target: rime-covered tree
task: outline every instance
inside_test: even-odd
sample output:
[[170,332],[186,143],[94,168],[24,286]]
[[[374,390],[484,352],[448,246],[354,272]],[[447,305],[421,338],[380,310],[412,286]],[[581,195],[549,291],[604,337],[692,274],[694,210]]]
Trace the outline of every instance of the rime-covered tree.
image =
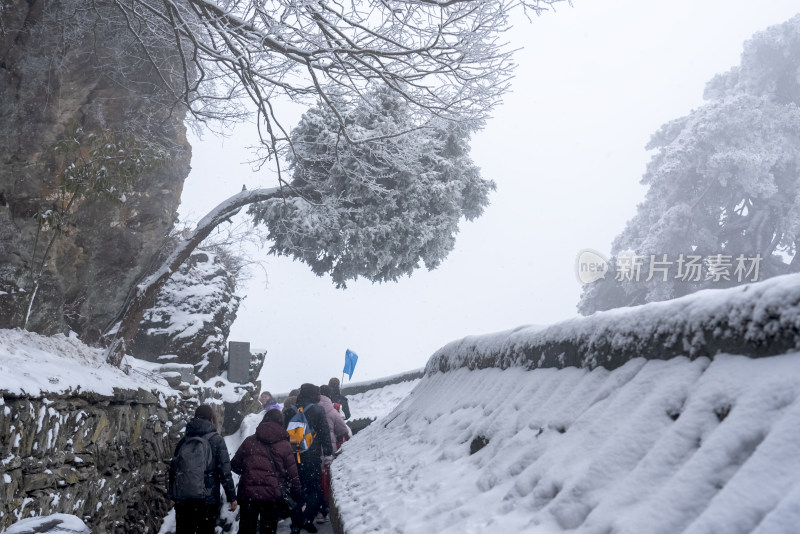
[[[250,207],[256,221],[267,225],[274,253],[291,256],[308,264],[317,275],[330,274],[337,285],[344,286],[347,280],[364,277],[374,281],[393,280],[416,269],[422,260],[428,269],[434,269],[453,248],[460,218],[473,219],[481,214],[495,183],[481,178],[479,170],[469,158],[469,129],[466,125],[445,121],[435,121],[425,128],[415,129],[409,103],[394,92],[383,90],[368,95],[366,101],[343,116],[346,128],[372,141],[352,145],[342,137],[340,121],[326,104],[321,103],[307,112],[292,133],[294,151],[290,160],[293,169],[292,198],[272,200]],[[400,135],[391,135],[399,129],[409,131]]]
[[[263,162],[271,161],[278,173],[278,187],[235,194],[209,213],[156,270],[134,287],[109,333],[107,360],[118,366],[146,308],[165,281],[216,226],[249,203],[268,202],[252,212],[258,221],[266,223],[275,244],[273,251],[307,260],[317,273],[330,272],[338,285],[358,276],[387,281],[409,272],[421,262],[433,268],[451,248],[459,215],[478,216],[491,183],[481,181],[474,166],[465,159],[467,134],[480,127],[508,88],[513,71],[512,50],[502,39],[514,8],[537,13],[560,0],[440,0],[346,2],[277,0],[94,0],[78,4],[83,14],[114,25],[136,43],[124,51],[154,73],[156,81],[198,120],[236,121],[251,107],[257,114]],[[286,99],[318,106],[319,118],[338,124],[325,127],[337,135],[335,160],[346,165],[327,175],[305,148],[295,147],[279,108]],[[289,184],[280,165],[284,155],[293,163],[293,184]],[[398,102],[403,120],[395,120],[381,105]],[[369,174],[370,167],[394,175],[390,184],[383,174]],[[399,225],[402,211],[417,228]],[[151,51],[175,50],[165,61]],[[360,121],[368,116],[385,122],[380,126]],[[342,233],[335,237],[324,226],[333,225]]]
[[[155,272],[136,287],[120,316],[108,357],[114,363],[137,330],[142,315],[158,290],[214,228],[247,205],[255,222],[266,226],[273,253],[290,256],[308,263],[317,275],[330,274],[337,286],[344,287],[347,281],[362,277],[375,281],[395,280],[424,264],[433,270],[453,248],[460,218],[474,219],[482,213],[495,183],[483,178],[469,156],[468,137],[477,124],[438,119],[422,127],[415,124],[413,109],[405,99],[389,89],[366,92],[361,103],[350,109],[342,107],[335,111],[323,102],[309,110],[292,133],[289,161],[294,175],[290,183],[270,189],[244,190],[219,205],[200,222],[195,230],[181,241]],[[366,140],[353,143],[343,134],[345,128]]]
[[[641,181],[648,186],[645,200],[612,245],[611,272],[605,278],[586,286],[577,308],[584,314],[607,309],[678,297],[703,288],[722,287],[753,280],[757,263],[759,279],[800,270],[797,248],[800,235],[800,48],[800,14],[786,22],[758,33],[745,43],[740,65],[710,80],[704,95],[707,103],[686,116],[663,125],[651,138],[647,148],[656,150]],[[701,257],[706,266],[699,279],[687,275],[685,264],[677,265],[682,253],[685,261],[691,256]],[[620,273],[635,255],[643,259],[639,280]],[[719,259],[725,262],[727,277],[709,276],[708,266]],[[662,262],[650,278],[651,259]],[[749,276],[742,277],[741,266]]]

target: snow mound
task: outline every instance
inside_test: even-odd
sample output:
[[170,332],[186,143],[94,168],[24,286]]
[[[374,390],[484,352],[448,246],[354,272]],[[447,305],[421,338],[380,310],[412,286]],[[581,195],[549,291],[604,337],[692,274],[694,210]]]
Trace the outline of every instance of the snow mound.
[[724,532],[728,533],[789,534],[797,531],[800,513],[800,352],[766,358],[720,355],[713,359],[677,357],[666,361],[635,358],[615,370],[578,368],[456,370],[427,375],[393,412],[348,441],[332,467],[337,505],[348,534],[373,532],[457,534],[486,532],[660,534]]
[[91,534],[91,530],[87,527],[83,521],[74,515],[62,514],[53,514],[48,516],[28,518],[18,521],[4,531],[4,534]]
[[389,414],[416,386],[420,382],[419,378],[394,384],[391,384],[359,393],[347,396],[352,419],[379,419]]
[[115,388],[136,390],[140,388],[160,391],[168,395],[176,394],[155,372],[161,365],[128,358],[125,362],[131,364],[131,373],[127,374],[105,362],[103,349],[86,346],[79,339],[59,334],[50,337],[18,329],[12,330],[0,329],[0,389],[15,394],[27,394],[35,397],[47,393],[61,393],[71,390],[91,391],[104,395],[113,395]]

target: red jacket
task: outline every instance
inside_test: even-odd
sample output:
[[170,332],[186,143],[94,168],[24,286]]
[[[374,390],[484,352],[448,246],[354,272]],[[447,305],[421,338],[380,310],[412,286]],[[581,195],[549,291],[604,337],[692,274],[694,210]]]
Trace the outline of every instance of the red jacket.
[[[259,423],[254,435],[247,437],[236,452],[231,462],[232,471],[241,475],[238,486],[238,499],[242,501],[249,500],[280,501],[281,493],[280,483],[287,479],[293,498],[300,498],[301,487],[293,451],[288,439],[288,434],[280,424],[270,421]],[[271,452],[275,468],[270,460],[269,452]]]

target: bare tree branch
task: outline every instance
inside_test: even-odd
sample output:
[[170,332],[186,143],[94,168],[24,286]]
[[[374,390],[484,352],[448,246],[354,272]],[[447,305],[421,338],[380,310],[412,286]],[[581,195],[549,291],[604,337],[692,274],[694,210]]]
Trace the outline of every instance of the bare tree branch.
[[[508,88],[513,69],[512,52],[499,38],[509,27],[509,13],[518,7],[539,14],[560,0],[500,0],[489,2],[478,0],[365,0],[361,2],[342,3],[325,0],[314,2],[246,0],[110,0],[125,17],[127,29],[141,48],[144,58],[171,90],[176,102],[183,103],[198,120],[232,118],[231,102],[242,98],[252,103],[263,126],[261,141],[266,149],[264,160],[275,159],[290,143],[287,124],[275,112],[275,100],[285,98],[311,105],[322,99],[338,116],[346,138],[351,142],[365,141],[347,130],[347,122],[342,112],[355,106],[369,87],[387,86],[413,105],[417,126],[425,125],[435,118],[481,125]],[[165,45],[176,51],[179,60],[169,65],[159,63],[147,46]],[[171,72],[178,63],[182,73]],[[96,5],[109,0],[93,0]]]

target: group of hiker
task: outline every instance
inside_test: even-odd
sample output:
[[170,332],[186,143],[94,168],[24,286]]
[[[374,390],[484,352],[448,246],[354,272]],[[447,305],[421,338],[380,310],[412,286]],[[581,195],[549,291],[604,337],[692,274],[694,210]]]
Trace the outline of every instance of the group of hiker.
[[[323,386],[306,383],[290,393],[281,406],[267,390],[260,395],[264,415],[254,434],[245,438],[231,460],[223,438],[216,431],[214,412],[209,405],[200,405],[177,446],[171,463],[169,487],[170,497],[175,501],[176,521],[176,534],[213,534],[221,505],[220,486],[224,492],[231,512],[240,509],[239,530],[240,534],[275,534],[280,519],[291,517],[291,534],[305,530],[311,533],[317,532],[316,524],[328,522],[330,491],[330,464],[339,448],[352,434],[345,420],[351,417],[347,398],[341,394],[339,379],[333,378]],[[232,473],[240,475],[238,488],[234,485]]]

